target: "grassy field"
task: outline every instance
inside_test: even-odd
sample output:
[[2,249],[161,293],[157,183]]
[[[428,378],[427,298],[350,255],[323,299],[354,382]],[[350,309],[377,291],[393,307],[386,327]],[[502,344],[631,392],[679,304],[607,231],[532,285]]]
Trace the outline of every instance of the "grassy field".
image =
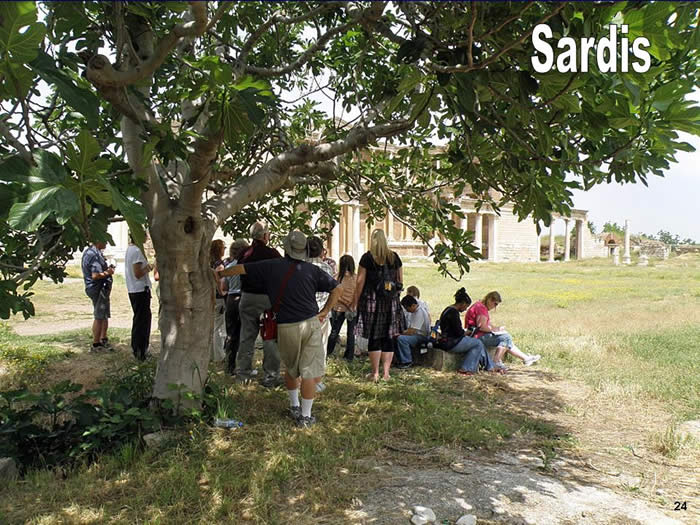
[[[686,256],[642,267],[613,267],[607,260],[558,264],[476,264],[460,283],[442,277],[425,264],[405,267],[405,285],[418,285],[435,319],[460,285],[476,300],[495,288],[504,298],[493,317],[496,323],[506,325],[524,351],[543,354],[543,360],[524,377],[531,381],[526,395],[518,396],[509,386],[519,372],[512,376],[470,378],[422,368],[395,375],[389,383],[369,384],[362,379],[369,366],[364,359],[350,364],[330,359],[326,389],[313,408],[321,423],[309,430],[296,430],[281,415],[287,399],[285,391],[233,385],[220,369],[212,367],[212,377],[225,389],[221,401],[228,416],[245,421],[243,429],[228,431],[197,424],[182,431],[163,451],[143,450],[131,443],[71,472],[33,471],[21,481],[0,487],[0,523],[343,523],[355,497],[360,497],[381,483],[372,466],[384,460],[431,466],[449,465],[448,452],[491,454],[525,441],[546,458],[584,446],[585,432],[573,423],[580,409],[572,391],[554,399],[543,384],[579,385],[588,400],[611,418],[620,411],[647,410],[666,425],[640,433],[638,439],[667,459],[689,453],[674,434],[674,423],[698,417],[700,409],[700,259]],[[58,312],[75,312],[75,322],[90,322],[80,281],[57,286],[41,283],[37,288],[37,317],[28,322],[14,320],[0,328],[0,387],[9,388],[22,383],[38,387],[70,377],[81,379],[129,368],[127,329],[111,331],[123,350],[112,355],[86,356],[88,329],[52,333],[66,321]],[[527,403],[536,398],[547,402],[549,418]],[[128,322],[129,313],[124,294],[115,311]],[[434,454],[414,454],[435,448]],[[124,290],[116,283],[114,295]],[[19,337],[16,332],[38,334]]]

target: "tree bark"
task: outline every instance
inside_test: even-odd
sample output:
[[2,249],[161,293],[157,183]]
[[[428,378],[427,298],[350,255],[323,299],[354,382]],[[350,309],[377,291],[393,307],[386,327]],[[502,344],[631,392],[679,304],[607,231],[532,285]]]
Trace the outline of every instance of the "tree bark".
[[[151,231],[160,277],[160,300],[159,327],[161,335],[161,351],[154,383],[153,397],[160,399],[170,399],[182,406],[198,406],[207,379],[214,319],[214,276],[209,266],[209,250],[214,231],[213,225],[202,220],[201,216],[188,215],[176,207],[166,210],[158,210],[152,219]],[[194,399],[182,398],[185,392],[194,394]]]

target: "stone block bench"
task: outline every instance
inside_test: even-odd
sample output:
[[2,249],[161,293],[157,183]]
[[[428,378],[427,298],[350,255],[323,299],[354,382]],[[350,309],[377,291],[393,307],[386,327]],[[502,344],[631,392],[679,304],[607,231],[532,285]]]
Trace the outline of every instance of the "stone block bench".
[[[436,370],[445,371],[456,371],[463,359],[463,354],[456,354],[435,348],[428,348],[424,347],[421,349],[413,349],[412,354],[414,364],[421,366],[431,367]],[[488,348],[489,354],[492,359],[496,348]]]

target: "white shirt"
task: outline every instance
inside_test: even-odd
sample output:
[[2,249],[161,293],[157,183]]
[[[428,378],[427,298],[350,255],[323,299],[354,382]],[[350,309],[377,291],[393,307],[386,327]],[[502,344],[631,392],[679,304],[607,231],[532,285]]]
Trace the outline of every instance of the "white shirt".
[[151,284],[148,273],[144,275],[139,279],[134,275],[133,266],[135,264],[141,263],[144,265],[149,264],[139,248],[135,245],[130,244],[126,250],[125,259],[125,275],[126,285],[128,293],[136,293],[143,292],[146,287],[151,287]]
[[419,306],[416,311],[411,314],[409,320],[408,328],[413,328],[417,334],[427,336],[430,332],[431,327],[430,324],[430,320],[428,312],[423,308]]

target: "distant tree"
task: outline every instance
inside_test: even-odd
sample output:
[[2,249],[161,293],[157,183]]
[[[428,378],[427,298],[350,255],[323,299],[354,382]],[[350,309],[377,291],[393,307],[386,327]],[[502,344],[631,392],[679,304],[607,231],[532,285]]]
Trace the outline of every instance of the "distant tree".
[[588,221],[588,227],[590,231],[592,234],[596,234],[597,227],[596,226],[593,222],[594,221]]
[[609,222],[609,221],[604,224],[602,232],[607,233],[611,233],[615,234],[619,236],[624,236],[625,232],[624,227],[619,225],[615,222]]
[[[672,234],[669,232],[664,230],[660,230],[657,235],[658,240],[670,246],[675,246],[679,244],[683,244],[687,243],[689,244],[693,244],[692,239],[686,239],[683,242],[678,234]],[[689,240],[691,242],[685,242]]]

